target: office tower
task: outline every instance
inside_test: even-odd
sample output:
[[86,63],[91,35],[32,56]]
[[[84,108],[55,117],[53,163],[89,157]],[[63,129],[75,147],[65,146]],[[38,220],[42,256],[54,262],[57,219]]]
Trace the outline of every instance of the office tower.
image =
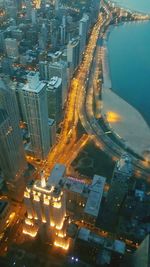
[[47,41],[48,35],[47,28],[45,24],[46,23],[43,23],[41,29],[40,33],[39,34],[39,48],[42,48],[40,49],[45,50],[47,46]]
[[84,14],[82,18],[79,22],[79,28],[80,44],[80,60],[82,59],[82,55],[84,51],[86,44],[86,42],[88,30],[89,23],[88,25],[89,20],[89,16],[86,14]]
[[79,38],[75,38],[77,39],[73,39],[70,41],[69,42],[67,46],[67,60],[69,64],[71,76],[73,75],[73,73],[78,66],[79,62],[79,53],[80,45]]
[[[52,171],[50,176],[49,176],[47,182],[45,179],[44,173],[42,173],[41,181],[36,181],[33,185],[33,183],[26,187],[26,190],[24,196],[24,200],[27,210],[27,218],[25,222],[23,233],[31,236],[35,236],[39,228],[40,233],[47,239],[52,241],[54,245],[60,247],[64,249],[68,249],[69,245],[69,241],[66,237],[66,228],[65,224],[66,208],[66,198],[65,193],[63,190],[63,181],[65,173],[65,166],[60,164],[56,164]],[[36,225],[39,225],[37,230]]]
[[132,174],[133,170],[131,162],[131,158],[126,154],[123,154],[120,159],[116,164],[111,182],[110,189],[109,189],[104,208],[104,211],[102,215],[102,222],[104,227],[110,229],[114,229],[117,225],[117,218],[118,220],[120,210],[124,200],[127,194],[128,190],[129,181]]
[[50,133],[50,146],[52,147],[56,142],[56,123],[52,118],[51,120],[49,117],[48,122]]
[[150,265],[150,235],[148,234],[142,242],[139,247],[134,254],[131,261],[131,267],[149,267]]
[[27,166],[26,163],[24,150],[20,131],[19,126],[19,117],[17,104],[15,96],[13,91],[1,80],[0,83],[0,166],[4,175],[5,180],[8,188],[12,194],[12,196],[14,192],[14,197],[17,197],[17,192],[18,188],[14,186],[20,185],[20,191],[23,184],[23,175],[25,170]]
[[65,102],[67,98],[68,84],[68,80],[67,67],[67,63],[64,61],[60,61],[58,62],[50,63],[48,66],[48,75],[49,79],[50,79],[55,76],[59,77],[60,79],[61,77],[62,83],[62,107],[64,107]]
[[64,45],[66,41],[66,16],[63,16],[62,19],[62,24],[60,26],[60,41],[61,45]]
[[30,72],[27,76],[27,80],[28,80],[27,84],[22,88],[23,98],[26,114],[27,123],[28,129],[30,136],[31,148],[31,152],[33,156],[40,159],[44,159],[47,155],[49,151],[50,147],[50,141],[48,125],[48,112],[47,105],[46,84],[44,83],[39,81],[39,74],[36,72]]
[[48,110],[48,114],[49,118],[53,119],[57,122],[56,123],[57,126],[62,117],[62,82],[61,78],[56,77],[54,76],[48,83],[46,88],[47,92]]
[[65,38],[66,34],[66,30],[64,26],[62,25],[60,25],[60,44],[63,45],[65,44],[65,42],[66,36]]
[[9,57],[13,58],[17,58],[19,55],[18,48],[18,44],[16,39],[10,38],[6,38],[5,41],[5,45],[8,58]]
[[48,80],[48,61],[40,61],[39,63],[39,67],[40,79],[43,80]]

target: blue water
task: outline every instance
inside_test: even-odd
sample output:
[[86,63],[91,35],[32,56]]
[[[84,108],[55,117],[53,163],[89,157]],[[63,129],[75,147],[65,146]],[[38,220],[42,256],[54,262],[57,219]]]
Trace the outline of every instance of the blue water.
[[112,82],[112,88],[115,92],[132,105],[137,109],[138,109],[150,126],[150,22],[132,23],[120,24],[119,26],[113,27],[109,35],[108,44],[108,54],[109,66],[110,74]]
[[150,0],[112,0],[112,2],[113,2],[120,6],[131,9],[137,11],[143,12],[146,13],[150,13]]

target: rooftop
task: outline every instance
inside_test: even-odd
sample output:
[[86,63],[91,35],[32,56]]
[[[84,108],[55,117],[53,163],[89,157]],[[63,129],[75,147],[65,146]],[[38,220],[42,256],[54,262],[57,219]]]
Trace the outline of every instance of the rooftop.
[[56,76],[52,77],[48,83],[48,87],[50,87],[47,89],[51,88],[49,89],[57,88],[61,85],[62,79]]
[[83,192],[85,188],[86,185],[83,183],[81,183],[83,182],[74,178],[68,177],[67,178],[65,181],[65,185],[64,183],[65,190],[66,189],[75,193],[82,194],[83,194]]
[[104,187],[106,179],[107,178],[100,176],[96,175],[95,174],[92,183],[92,185],[90,187],[90,191],[88,199],[85,207],[84,212],[92,216],[97,217],[98,215],[99,210],[103,194]]
[[47,184],[49,186],[54,186],[54,187],[58,185],[60,181],[63,177],[65,173],[66,169],[66,167],[64,165],[60,164],[56,164],[53,169],[48,179]]
[[55,124],[55,120],[50,118],[48,118],[48,125],[51,126]]
[[132,166],[131,159],[128,155],[129,154],[124,153],[121,157],[119,161],[117,162],[116,167],[115,166],[116,171],[122,172],[130,175],[132,172],[132,168],[133,170]]

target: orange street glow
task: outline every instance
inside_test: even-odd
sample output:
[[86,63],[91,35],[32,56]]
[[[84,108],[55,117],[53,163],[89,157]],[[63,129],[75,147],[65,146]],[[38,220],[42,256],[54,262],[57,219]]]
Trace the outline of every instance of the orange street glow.
[[111,123],[120,122],[121,120],[121,116],[117,113],[112,111],[108,111],[106,115],[107,117],[107,121]]

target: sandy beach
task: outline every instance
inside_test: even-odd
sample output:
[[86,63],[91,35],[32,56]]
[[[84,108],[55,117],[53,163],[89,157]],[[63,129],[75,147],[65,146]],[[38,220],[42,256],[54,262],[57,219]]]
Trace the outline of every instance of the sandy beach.
[[132,149],[133,151],[142,156],[146,159],[150,158],[150,129],[149,127],[140,113],[133,107],[116,94],[110,89],[107,89],[105,84],[105,86],[103,86],[102,95],[102,115],[105,117],[113,131],[124,141],[126,145]]

